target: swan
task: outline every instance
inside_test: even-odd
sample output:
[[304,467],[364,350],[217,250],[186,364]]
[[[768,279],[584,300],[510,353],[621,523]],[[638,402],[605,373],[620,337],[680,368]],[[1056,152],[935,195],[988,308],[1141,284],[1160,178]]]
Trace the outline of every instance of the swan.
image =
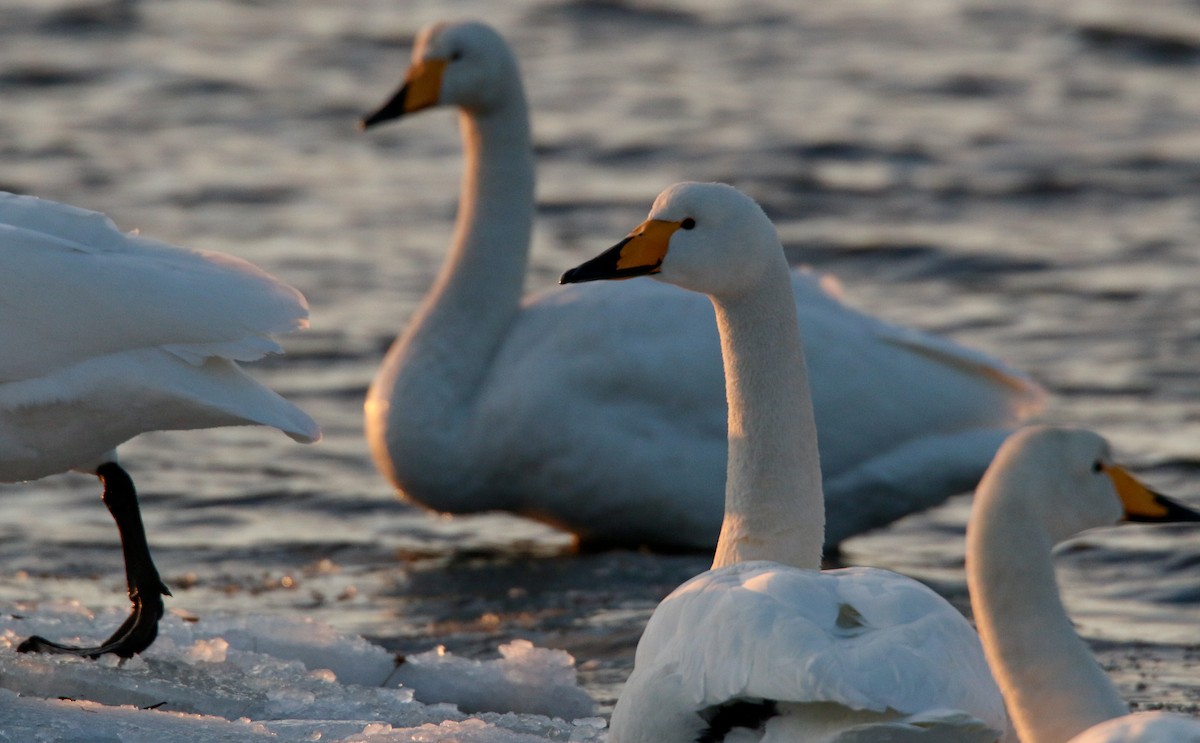
[[[501,36],[480,22],[434,24],[420,32],[403,87],[362,123],[365,128],[433,106],[457,106],[465,154],[465,169],[453,246],[431,291],[383,361],[365,399],[365,430],[376,465],[405,499],[438,511],[454,513],[504,510],[541,520],[574,533],[582,543],[711,550],[720,531],[726,450],[726,414],[718,335],[704,297],[656,282],[630,282],[603,292],[588,286],[560,287],[522,300],[534,208],[534,165],[527,107],[516,60]],[[1040,408],[1044,392],[1033,382],[980,353],[864,315],[841,304],[818,275],[790,273],[795,308],[806,333],[829,511],[826,535],[830,545],[973,488],[1002,440],[1021,416]]]
[[1165,712],[1147,712],[1125,715],[1100,724],[1071,739],[1070,743],[1200,743],[1200,724],[1195,719]]
[[0,192],[0,364],[0,483],[32,480],[70,470],[95,474],[103,483],[103,499],[121,535],[132,613],[116,632],[97,647],[71,647],[34,636],[21,643],[18,650],[71,653],[91,657],[109,653],[128,658],[152,644],[169,590],[162,582],[150,554],[132,479],[117,460],[116,446],[145,431],[256,424],[276,427],[298,442],[319,440],[319,427],[305,413],[243,372],[237,363],[283,351],[269,335],[307,327],[307,306],[301,293],[243,260],[217,253],[181,249],[121,231],[103,214],[28,196]]
[[1145,488],[1124,469],[1112,463],[1107,441],[1090,431],[1032,426],[1015,433],[1003,444],[977,491],[967,535],[967,577],[973,610],[988,659],[1004,694],[1016,729],[1024,743],[1115,743],[1119,741],[1169,742],[1200,741],[1200,721],[1173,715],[1128,715],[1128,708],[1073,628],[1060,599],[1053,571],[1051,547],[1083,530],[1117,523],[1122,517],[1131,521],[1197,521],[1199,514]]
[[1005,704],[987,666],[977,635],[962,615],[928,587],[889,571],[865,568],[820,571],[824,509],[815,419],[805,372],[805,355],[792,299],[790,272],[772,224],[755,202],[729,185],[685,183],[670,187],[657,198],[647,220],[613,248],[563,275],[564,283],[648,275],[709,296],[716,313],[728,398],[728,464],[724,517],[712,568],[680,586],[657,606],[638,645],[633,670],[612,714],[610,742],[805,741],[809,743],[864,741],[942,741],[994,743],[1007,733]]

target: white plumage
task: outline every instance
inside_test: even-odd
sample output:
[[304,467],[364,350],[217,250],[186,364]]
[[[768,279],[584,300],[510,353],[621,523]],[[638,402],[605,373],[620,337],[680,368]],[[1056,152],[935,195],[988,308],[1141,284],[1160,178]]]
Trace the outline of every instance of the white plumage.
[[115,446],[144,431],[249,424],[273,425],[299,441],[316,441],[320,430],[306,414],[242,372],[236,363],[283,351],[269,335],[306,328],[307,307],[300,293],[245,261],[226,255],[177,248],[119,231],[105,215],[31,197],[0,193],[0,349],[0,482],[36,479],[72,468],[90,469]]
[[657,607],[638,646],[634,669],[613,712],[611,743],[670,743],[761,740],[818,743],[882,741],[947,741],[993,743],[1006,735],[1007,721],[1003,701],[987,667],[977,635],[960,613],[928,588],[895,573],[870,568],[819,571],[824,515],[815,423],[805,375],[805,350],[792,304],[788,267],[772,224],[754,202],[732,188],[716,184],[678,184],[659,195],[648,220],[608,252],[564,274],[564,283],[650,274],[684,288],[707,293],[717,313],[729,405],[729,463],[723,524],[713,568],[679,587]]
[[1126,715],[1100,724],[1071,739],[1071,743],[1200,743],[1200,721],[1179,715],[1163,712],[1149,712]]
[[[482,23],[432,25],[421,32],[404,88],[363,124],[371,125],[434,105],[458,106],[467,160],[455,241],[433,291],[386,357],[366,401],[366,430],[377,466],[408,499],[443,512],[507,510],[557,524],[587,541],[710,549],[719,531],[726,464],[726,411],[717,331],[705,298],[656,282],[628,282],[604,289],[571,286],[522,298],[534,205],[534,167],[526,103],[516,61],[501,37]],[[1042,391],[1033,382],[983,354],[866,316],[843,305],[813,273],[792,274],[793,302],[806,336],[829,513],[829,543],[925,508],[973,487],[1010,427],[1041,405]]]
[[[829,571],[801,570],[765,561],[750,561],[708,571],[683,584],[658,606],[639,644],[634,668],[613,720],[613,741],[694,740],[703,727],[698,713],[741,699],[776,701],[780,713],[768,721],[764,733],[773,731],[783,740],[852,740],[840,737],[857,728],[856,735],[883,724],[925,735],[939,728],[951,728],[955,741],[995,741],[1006,716],[975,635],[967,621],[931,589],[887,571],[859,568]],[[691,713],[674,720],[660,718],[665,708]],[[907,717],[924,714],[924,728]]]
[[1108,445],[1099,435],[1086,431],[1032,426],[1013,435],[1001,448],[979,487],[968,530],[967,551],[968,580],[975,617],[989,662],[1002,689],[1018,733],[1024,743],[1181,743],[1200,740],[1200,720],[1164,715],[1128,715],[1128,707],[1078,635],[1062,604],[1054,576],[1052,549],[1055,544],[1090,528],[1114,525],[1123,519],[1155,522],[1200,520],[1199,514],[1149,490],[1112,461]]
[[[145,431],[254,424],[276,427],[297,441],[314,442],[321,434],[309,416],[243,372],[237,364],[283,350],[270,336],[307,327],[307,308],[302,294],[245,261],[222,254],[181,249],[122,232],[103,214],[26,196],[0,193],[0,419],[0,483],[34,479],[73,469],[98,474],[106,485],[105,501],[116,519],[125,546],[136,618],[141,602],[155,601],[161,614],[160,590],[164,592],[146,548],[132,482],[117,463],[115,447]],[[65,649],[131,655],[153,640],[153,622],[143,621],[138,641],[121,641],[116,635],[99,648]]]

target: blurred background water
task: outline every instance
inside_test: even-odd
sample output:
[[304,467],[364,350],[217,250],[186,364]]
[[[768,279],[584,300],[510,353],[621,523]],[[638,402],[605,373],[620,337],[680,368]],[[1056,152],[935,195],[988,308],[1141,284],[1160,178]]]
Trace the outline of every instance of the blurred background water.
[[[248,258],[307,293],[313,329],[284,341],[289,354],[251,369],[319,420],[327,438],[310,448],[263,429],[146,434],[121,449],[139,488],[152,548],[174,597],[167,606],[188,616],[217,610],[313,616],[404,653],[442,645],[471,657],[494,655],[497,642],[520,636],[576,654],[585,687],[606,706],[615,700],[648,613],[668,590],[708,565],[705,557],[616,552],[574,556],[568,538],[543,526],[503,515],[441,518],[399,502],[371,464],[361,432],[361,401],[384,351],[431,283],[450,238],[461,166],[454,114],[440,110],[362,135],[355,122],[399,84],[416,30],[435,19],[477,17],[496,25],[518,52],[530,98],[539,166],[539,206],[528,289],[536,292],[640,223],[657,191],[677,180],[725,180],[756,196],[776,222],[791,259],[840,276],[850,305],[992,352],[1033,375],[1052,392],[1045,420],[1094,427],[1150,483],[1200,506],[1200,434],[1200,5],[1192,0],[814,2],[675,0],[0,0],[0,187],[108,212],[122,229]],[[1073,616],[1129,700],[1196,711],[1200,698],[1200,532],[1190,527],[1127,527],[1084,535],[1060,552],[1060,579]],[[126,603],[118,538],[94,477],[66,475],[0,489],[0,612],[22,602],[76,598],[95,608]],[[965,498],[844,545],[843,562],[891,567],[927,581],[965,608],[962,533],[970,502]]]

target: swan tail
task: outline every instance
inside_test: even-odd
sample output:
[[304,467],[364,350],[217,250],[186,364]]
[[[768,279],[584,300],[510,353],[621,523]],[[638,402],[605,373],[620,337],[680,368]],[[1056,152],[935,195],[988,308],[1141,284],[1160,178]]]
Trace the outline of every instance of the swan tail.
[[903,328],[894,327],[880,339],[888,344],[925,357],[938,364],[958,370],[981,383],[1004,391],[1011,400],[1013,413],[1018,420],[1037,413],[1044,408],[1048,394],[1044,388],[1026,374],[1010,367],[983,353],[962,347],[947,341]]

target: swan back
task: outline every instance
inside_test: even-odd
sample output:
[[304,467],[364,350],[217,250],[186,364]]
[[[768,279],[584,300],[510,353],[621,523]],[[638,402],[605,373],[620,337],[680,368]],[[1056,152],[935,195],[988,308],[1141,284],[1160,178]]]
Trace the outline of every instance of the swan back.
[[1123,716],[1093,727],[1071,739],[1069,743],[1200,743],[1200,721],[1180,715],[1164,712],[1148,712]]
[[[673,681],[695,709],[736,698],[758,698],[797,702],[833,702],[860,710],[918,713],[935,699],[948,708],[972,710],[1002,727],[1005,715],[969,623],[930,588],[887,571],[870,568],[850,568],[828,571],[791,570],[767,561],[750,561],[700,574],[675,590],[655,611],[639,645],[635,665],[644,668],[672,668]],[[704,627],[691,624],[696,617],[707,617]],[[665,657],[679,659],[679,665],[664,664]],[[953,658],[954,673],[944,666]]]
[[[789,740],[832,740],[832,732],[938,709],[963,711],[965,728],[978,727],[990,743],[1007,727],[1005,710],[973,630],[965,618],[929,588],[886,571],[864,568],[824,571],[789,569],[774,563],[750,561],[708,571],[679,586],[655,611],[638,646],[635,666],[612,716],[612,740],[622,743],[696,741],[704,730],[704,720],[732,700],[772,700],[780,719],[771,723],[791,726]],[[905,737],[883,737],[877,728],[862,740],[909,740]],[[974,740],[955,723],[956,741]],[[934,727],[928,739],[940,740]]]

